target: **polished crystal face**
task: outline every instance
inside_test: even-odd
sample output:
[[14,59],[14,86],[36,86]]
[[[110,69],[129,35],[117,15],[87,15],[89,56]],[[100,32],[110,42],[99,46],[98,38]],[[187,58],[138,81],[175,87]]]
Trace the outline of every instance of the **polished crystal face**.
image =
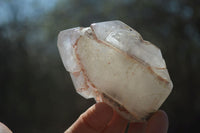
[[71,77],[77,92],[85,98],[94,98],[98,102],[105,102],[111,106],[125,118],[131,121],[145,121],[149,116],[151,114],[157,110],[169,95],[173,86],[166,68],[166,65],[159,48],[147,41],[144,41],[139,33],[127,25],[120,21],[109,21],[107,22],[103,22],[91,24],[91,26],[86,28],[79,27],[61,31],[58,37],[58,46],[60,54],[66,70],[70,72]]

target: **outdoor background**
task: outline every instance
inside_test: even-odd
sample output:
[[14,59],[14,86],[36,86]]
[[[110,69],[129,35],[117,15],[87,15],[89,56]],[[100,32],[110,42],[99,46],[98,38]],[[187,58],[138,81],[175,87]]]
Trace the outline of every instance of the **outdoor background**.
[[108,0],[0,0],[0,121],[6,124],[14,133],[61,133],[73,123],[81,113],[94,103],[94,100],[86,100],[76,93],[71,80],[62,63],[57,48],[57,36],[59,31],[70,28],[80,26],[88,26],[94,22],[113,20],[120,20],[132,27],[142,35],[144,39],[153,43],[161,49],[167,65],[174,87],[172,92],[161,108],[166,111],[169,117],[169,133],[186,133],[199,131],[200,115],[200,40],[200,0]]

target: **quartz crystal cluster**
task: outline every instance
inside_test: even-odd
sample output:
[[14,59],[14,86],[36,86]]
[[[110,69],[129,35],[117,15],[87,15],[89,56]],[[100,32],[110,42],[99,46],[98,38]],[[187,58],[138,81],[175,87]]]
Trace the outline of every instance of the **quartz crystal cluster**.
[[105,102],[111,106],[125,118],[131,121],[144,121],[154,112],[159,108],[171,92],[173,86],[166,68],[166,65],[159,48],[147,41],[144,41],[139,33],[127,25],[120,21],[108,21],[106,22],[94,23],[89,27],[84,28],[80,27],[65,30],[60,32],[58,38],[58,46],[60,54],[66,70],[70,72],[71,77],[77,92],[85,98],[94,98],[98,102]]

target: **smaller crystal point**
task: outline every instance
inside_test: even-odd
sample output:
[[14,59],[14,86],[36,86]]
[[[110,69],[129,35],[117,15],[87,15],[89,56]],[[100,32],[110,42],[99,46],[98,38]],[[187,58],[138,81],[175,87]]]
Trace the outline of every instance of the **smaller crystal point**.
[[105,102],[111,106],[125,118],[131,121],[143,121],[159,108],[171,92],[173,86],[166,68],[166,65],[159,48],[149,42],[143,40],[140,34],[127,25],[120,21],[110,21],[106,22],[103,22],[91,24],[91,26],[86,28],[81,28],[79,27],[62,31],[60,33],[58,37],[58,46],[61,57],[65,67],[70,73],[77,92],[85,98],[94,98],[98,102]]

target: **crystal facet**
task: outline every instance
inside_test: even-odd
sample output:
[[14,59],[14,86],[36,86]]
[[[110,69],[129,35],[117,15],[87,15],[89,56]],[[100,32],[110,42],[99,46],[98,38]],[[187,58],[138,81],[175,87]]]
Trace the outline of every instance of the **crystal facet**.
[[159,48],[147,41],[144,41],[139,33],[127,25],[120,21],[109,21],[107,22],[103,22],[91,24],[91,26],[86,28],[79,27],[66,30],[60,32],[58,38],[58,46],[61,57],[65,67],[69,71],[76,90],[79,94],[86,98],[94,98],[98,102],[105,102],[111,106],[125,118],[131,121],[144,121],[154,112],[158,109],[171,92],[173,86],[166,68],[166,65]]

